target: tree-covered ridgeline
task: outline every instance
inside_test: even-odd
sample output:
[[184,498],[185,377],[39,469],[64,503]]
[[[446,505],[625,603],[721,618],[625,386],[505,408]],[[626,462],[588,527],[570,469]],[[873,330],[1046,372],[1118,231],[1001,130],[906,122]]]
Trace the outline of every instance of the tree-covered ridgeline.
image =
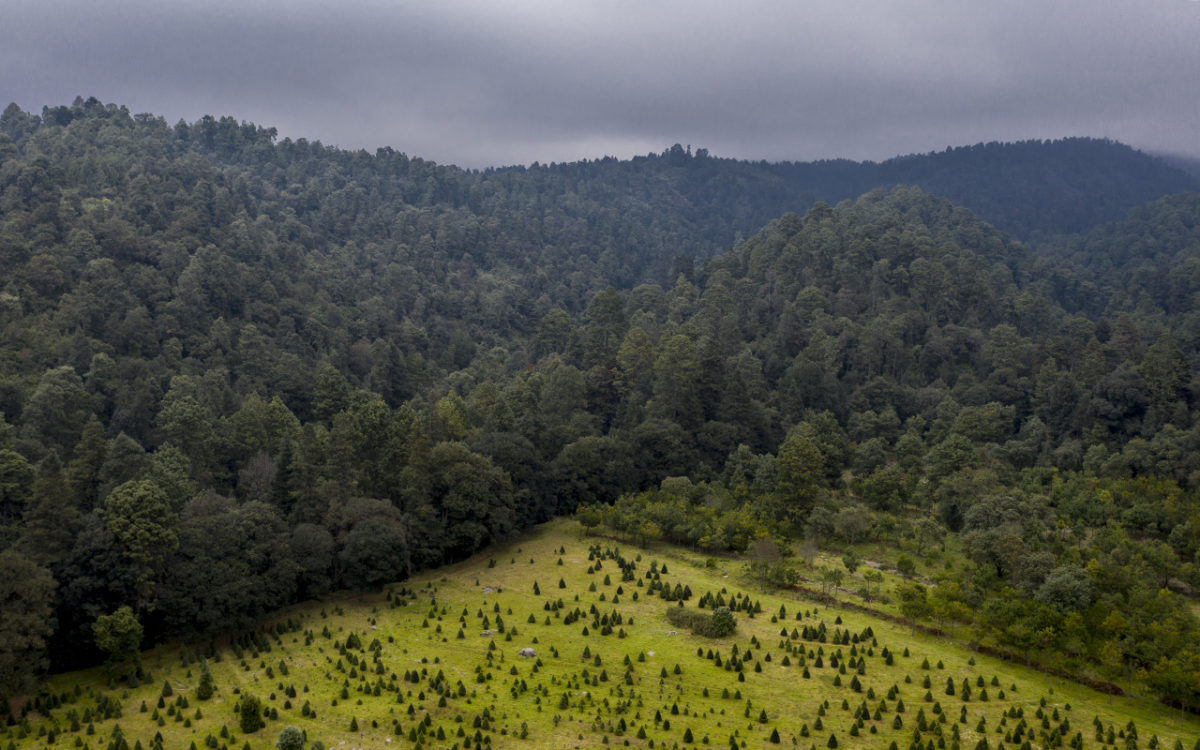
[[[878,164],[763,165],[677,149],[641,159],[466,172],[392,152],[343,152],[223,118],[176,125],[91,100],[30,115],[10,106],[0,121],[0,539],[16,605],[0,659],[15,686],[39,667],[28,655],[47,652],[55,668],[98,661],[94,624],[128,606],[153,641],[170,635],[238,626],[290,602],[341,587],[372,587],[470,554],[536,521],[615,499],[629,534],[739,551],[766,534],[850,544],[868,534],[906,542],[959,533],[973,563],[929,590],[938,617],[967,618],[1007,646],[1067,652],[1080,662],[1150,675],[1163,693],[1195,702],[1200,690],[1183,679],[1197,628],[1184,597],[1199,584],[1197,369],[1200,363],[1199,197],[1184,193],[1143,205],[1122,221],[1095,227],[1140,189],[1147,200],[1191,184],[1178,173],[1115,143],[1087,141],[978,147]],[[1004,222],[1026,236],[1089,232],[1024,246],[966,209],[915,187],[882,188],[834,206],[815,199],[893,182],[907,174],[1016,212]],[[978,177],[987,162],[1010,166],[1007,181]],[[1016,194],[1042,202],[1017,211]]]

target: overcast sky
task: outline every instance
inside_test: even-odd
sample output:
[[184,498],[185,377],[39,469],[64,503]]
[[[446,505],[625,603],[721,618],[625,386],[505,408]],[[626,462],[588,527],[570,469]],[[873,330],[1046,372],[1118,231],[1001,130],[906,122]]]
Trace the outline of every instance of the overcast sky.
[[1148,150],[1200,155],[1200,1],[1188,0],[753,0],[700,1],[486,0],[236,0],[3,0],[0,4],[0,107],[13,100],[29,112],[87,95],[176,121],[211,114],[277,127],[281,136],[304,137],[348,148],[389,146],[412,155],[470,167],[643,154],[683,142],[725,157],[802,160],[832,157],[875,159],[985,141],[1089,135],[1114,138]]

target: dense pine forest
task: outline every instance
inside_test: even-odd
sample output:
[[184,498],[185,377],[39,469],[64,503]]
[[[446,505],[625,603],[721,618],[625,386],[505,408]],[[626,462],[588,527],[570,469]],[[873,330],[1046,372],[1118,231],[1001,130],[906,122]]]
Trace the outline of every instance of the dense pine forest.
[[[721,554],[742,553],[768,539],[841,548],[869,536],[917,555],[952,540],[970,562],[914,581],[902,594],[913,619],[972,625],[981,641],[1110,680],[1139,680],[1170,702],[1200,707],[1200,196],[1197,178],[1117,142],[1083,139],[974,146],[878,162],[748,163],[678,146],[645,157],[466,171],[392,151],[342,151],[227,118],[175,124],[91,99],[30,114],[11,104],[0,117],[0,655],[0,694],[16,695],[47,670],[95,664],[114,651],[94,627],[125,611],[145,630],[146,640],[237,629],[284,605],[342,588],[370,588],[467,556],[528,526],[570,512],[643,540],[660,538]],[[763,567],[766,579],[795,580],[786,557]]]

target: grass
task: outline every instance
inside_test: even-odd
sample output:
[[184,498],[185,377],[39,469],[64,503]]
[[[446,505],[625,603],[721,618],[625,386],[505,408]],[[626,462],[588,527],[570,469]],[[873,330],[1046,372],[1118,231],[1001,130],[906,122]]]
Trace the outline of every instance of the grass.
[[[55,676],[43,688],[42,709],[0,735],[1,746],[108,748],[117,725],[125,744],[150,750],[158,732],[163,748],[272,748],[282,728],[292,723],[329,748],[446,747],[512,748],[681,747],[827,747],[833,735],[839,747],[909,747],[923,717],[922,747],[952,747],[975,748],[985,736],[989,746],[1043,746],[1052,733],[1068,748],[1078,732],[1085,748],[1109,746],[1096,740],[1095,718],[1122,748],[1130,721],[1137,729],[1137,746],[1192,747],[1200,736],[1200,721],[1168,711],[1148,699],[1114,698],[858,613],[745,587],[732,560],[712,564],[683,550],[657,546],[650,550],[579,536],[577,524],[561,519],[458,565],[424,573],[379,595],[345,595],[288,609],[252,644],[217,648],[207,662],[218,690],[207,702],[196,699],[201,644],[163,646],[142,655],[152,679],[135,687],[110,686],[100,670]],[[738,610],[738,630],[729,638],[709,639],[671,630],[664,600],[649,592],[651,564],[668,565],[659,582],[691,588],[690,608],[706,593],[755,602],[763,610],[752,618]],[[244,736],[235,711],[240,693],[257,695],[268,711],[265,729]],[[790,637],[793,629],[812,632],[824,625],[825,642]],[[590,612],[600,615],[621,615],[608,636]],[[633,580],[623,580],[617,556],[634,565]],[[104,706],[119,706],[120,717],[100,718]],[[835,634],[858,636],[858,642],[833,644]],[[524,646],[536,649],[536,659],[518,656]],[[157,707],[166,681],[173,693]],[[592,545],[599,545],[600,559],[588,559]],[[947,677],[955,684],[955,695],[946,695]],[[362,647],[345,647],[352,633]],[[963,701],[964,679],[973,695]],[[1024,738],[1011,740],[1022,722]],[[59,705],[44,709],[49,694]],[[565,625],[577,608],[583,616]]]

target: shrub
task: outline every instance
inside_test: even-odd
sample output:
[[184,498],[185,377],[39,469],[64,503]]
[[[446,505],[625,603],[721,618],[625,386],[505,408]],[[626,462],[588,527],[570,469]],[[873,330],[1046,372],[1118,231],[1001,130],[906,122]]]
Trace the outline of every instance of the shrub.
[[669,622],[677,627],[690,629],[695,634],[707,637],[723,637],[732,633],[736,628],[736,621],[728,607],[718,607],[710,615],[701,611],[678,607],[669,607],[666,614]]
[[248,693],[242,695],[239,702],[239,725],[243,734],[252,734],[265,726],[262,717],[262,705],[258,698]]
[[206,664],[202,663],[201,668],[201,675],[195,693],[196,697],[201,700],[207,700],[211,698],[214,692],[214,682]]
[[280,750],[303,750],[305,742],[304,732],[297,727],[289,725],[281,731],[276,743],[276,747]]

